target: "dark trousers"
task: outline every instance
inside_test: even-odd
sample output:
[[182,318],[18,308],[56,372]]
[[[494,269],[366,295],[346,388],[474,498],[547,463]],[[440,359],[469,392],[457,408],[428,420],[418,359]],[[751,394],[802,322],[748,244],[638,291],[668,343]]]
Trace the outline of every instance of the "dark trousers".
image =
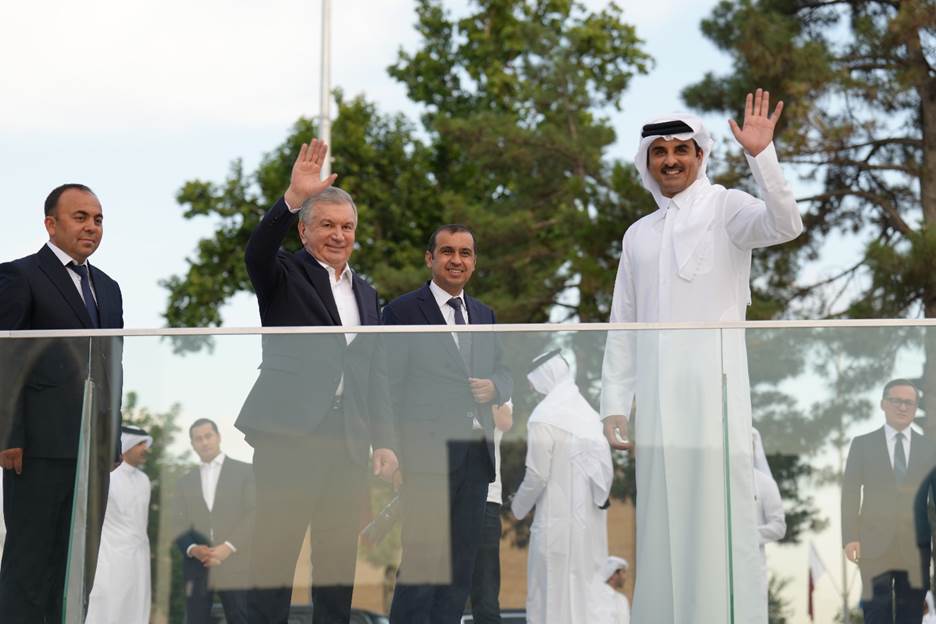
[[476,556],[470,594],[472,614],[476,623],[483,624],[501,624],[499,600],[500,582],[500,573],[501,505],[488,501],[485,508],[480,544]]
[[[10,470],[3,470],[3,509],[7,533],[0,570],[0,620],[6,624],[59,624],[62,618],[76,467],[75,459],[53,459],[25,457],[21,476]],[[93,583],[104,513],[106,508],[109,472],[97,470],[89,480],[89,497],[85,552],[72,555],[84,558],[85,590],[82,597],[85,605]]]
[[390,618],[392,624],[459,624],[471,589],[474,565],[480,541],[488,486],[487,467],[489,461],[483,441],[458,442],[470,446],[462,464],[448,474],[404,474],[404,484],[401,490],[403,509],[402,544],[402,560],[391,607]]
[[251,588],[248,599],[248,614],[250,624],[287,624],[296,563],[307,528],[311,538],[313,624],[345,624],[349,623],[357,552],[357,542],[367,498],[367,469],[350,458],[345,441],[342,413],[332,409],[314,436],[266,436],[252,441],[255,450],[253,464],[256,483],[256,520],[252,551]]
[[[213,624],[211,614],[214,592],[207,586],[206,575],[201,583],[198,578],[187,581],[187,590],[191,592],[187,595],[185,624]],[[226,624],[247,624],[248,620],[247,606],[248,594],[247,590],[219,590],[217,593],[222,603]]]
[[917,624],[922,620],[925,592],[922,588],[912,587],[906,570],[890,570],[872,575],[871,571],[881,569],[874,566],[874,562],[862,559],[861,564],[863,591],[862,607],[865,624]]

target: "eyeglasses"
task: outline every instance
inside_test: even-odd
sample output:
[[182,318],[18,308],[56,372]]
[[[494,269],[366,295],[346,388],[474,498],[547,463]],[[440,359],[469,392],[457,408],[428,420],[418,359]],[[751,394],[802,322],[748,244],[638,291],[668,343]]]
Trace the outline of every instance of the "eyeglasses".
[[896,397],[886,397],[885,400],[894,407],[913,408],[917,407],[917,401],[915,400],[895,398]]

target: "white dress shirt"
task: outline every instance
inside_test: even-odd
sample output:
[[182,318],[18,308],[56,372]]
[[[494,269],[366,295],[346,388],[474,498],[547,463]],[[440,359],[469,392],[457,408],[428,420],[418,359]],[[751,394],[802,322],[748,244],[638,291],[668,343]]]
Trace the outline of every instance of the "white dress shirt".
[[[347,263],[340,276],[336,276],[336,270],[331,266],[324,263],[312,256],[327,272],[329,277],[329,282],[339,315],[339,319],[343,327],[353,327],[360,326],[360,314],[354,294],[352,283],[352,272],[350,267]],[[343,393],[343,374],[335,391],[336,397],[341,397]],[[349,346],[357,335],[353,333],[344,333],[345,340]]]
[[502,506],[502,492],[501,469],[501,456],[500,447],[503,436],[503,432],[495,427],[493,437],[495,452],[495,480],[489,484],[487,502],[495,503]]
[[[429,287],[447,325],[455,325],[455,310],[452,306],[448,305],[448,301],[454,297],[460,299],[462,303],[462,309],[466,324],[470,323],[463,290],[456,295],[452,295],[437,285],[434,281],[430,281]],[[457,333],[452,334],[457,346],[459,342]]]
[[47,245],[53,252],[62,264],[68,269],[67,273],[71,278],[77,290],[80,297],[84,302],[84,297],[82,292],[80,274],[67,265],[71,263],[88,268],[89,282],[92,294],[96,301],[96,293],[94,287],[93,282],[90,278],[90,266],[88,262],[78,263],[64,251],[59,248],[52,242],[48,240]]
[[[201,462],[199,467],[201,486],[203,498],[209,511],[212,511],[221,470],[225,459],[225,454],[221,451],[215,458],[208,462]],[[234,552],[237,550],[233,544],[228,541],[223,542]],[[191,556],[191,550],[198,544],[192,544],[186,550],[186,555]],[[209,538],[213,541],[214,538],[212,534]]]
[[203,498],[209,511],[213,509],[218,480],[225,457],[224,453],[220,452],[215,458],[208,462],[201,462],[199,468]]
[[896,437],[898,433],[903,433],[904,437],[903,442],[904,453],[908,468],[909,467],[910,457],[910,449],[912,434],[912,428],[908,426],[900,432],[889,424],[885,423],[884,428],[890,464],[892,469],[894,468],[894,461],[896,441]]
[[[470,323],[469,317],[463,290],[456,295],[452,295],[437,285],[434,281],[430,281],[429,287],[432,294],[447,325],[456,325],[455,318],[455,310],[452,306],[448,305],[448,301],[454,297],[460,299],[462,303],[462,311],[466,324]],[[472,428],[476,430],[483,430],[482,426],[473,414],[468,414],[472,419]],[[457,332],[451,334],[456,346],[460,346]]]
[[[327,271],[334,299],[342,327],[356,327],[361,325],[360,314],[353,290],[352,273],[350,266],[346,264],[340,276],[336,276],[336,270],[331,266],[315,258],[318,263]],[[345,338],[349,345],[354,339],[356,334],[346,333]]]

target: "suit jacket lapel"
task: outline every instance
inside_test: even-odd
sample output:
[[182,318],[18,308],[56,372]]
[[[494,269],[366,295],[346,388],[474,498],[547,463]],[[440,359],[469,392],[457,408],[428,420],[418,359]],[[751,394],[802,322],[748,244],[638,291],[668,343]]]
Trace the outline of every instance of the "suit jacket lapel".
[[[193,498],[199,514],[203,514],[206,518],[210,513],[205,502],[201,482],[200,462],[190,474],[189,482],[188,486],[190,490],[190,496]],[[193,516],[192,520],[197,519]],[[199,529],[204,527],[195,527]]]
[[912,477],[919,474],[919,479],[913,479],[915,483],[920,482],[925,475],[927,470],[932,467],[923,465],[923,446],[925,443],[924,437],[911,430],[911,441],[908,465],[908,476]]
[[213,509],[218,509],[220,501],[224,500],[224,495],[230,479],[230,472],[228,464],[230,459],[226,456],[223,464],[222,464],[215,490],[215,495],[213,503]]
[[107,328],[116,327],[116,324],[111,317],[112,306],[110,304],[110,293],[107,289],[107,285],[99,270],[92,265],[89,265],[92,284],[96,297],[100,326],[102,328]]
[[372,306],[370,302],[365,303],[364,296],[363,280],[355,273],[352,276],[352,288],[357,305],[361,324],[364,325],[379,325],[379,320],[376,309],[376,300]]
[[84,328],[92,328],[91,320],[80,294],[66,269],[49,247],[44,245],[37,254],[39,267],[59,291],[63,298],[68,304],[81,322]]
[[469,318],[468,320],[469,324],[485,324],[485,321],[482,320],[483,310],[479,302],[470,296],[465,295],[466,305],[468,312]]
[[319,295],[334,325],[340,326],[341,322],[326,269],[321,266],[316,259],[304,249],[297,252],[300,256],[302,260],[302,265],[313,286]]
[[[426,320],[426,324],[435,325],[447,325],[434,296],[427,283],[421,290],[417,298],[419,308]],[[442,341],[449,356],[459,363],[462,368],[468,374],[454,338],[449,333],[446,340]]]
[[894,474],[889,454],[885,429],[882,426],[878,431],[873,447],[873,462],[878,466],[871,468],[881,474]]

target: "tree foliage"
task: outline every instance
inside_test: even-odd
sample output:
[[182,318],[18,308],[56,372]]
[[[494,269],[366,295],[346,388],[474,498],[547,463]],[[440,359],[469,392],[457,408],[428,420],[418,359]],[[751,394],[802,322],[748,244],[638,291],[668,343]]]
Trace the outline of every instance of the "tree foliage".
[[422,0],[416,8],[422,47],[414,53],[402,52],[389,73],[405,85],[410,99],[425,106],[423,124],[434,140],[434,172],[443,191],[446,220],[469,222],[477,229],[482,248],[476,286],[504,321],[545,322],[568,288],[576,288],[579,302],[570,306],[569,315],[584,320],[604,320],[608,316],[610,280],[620,251],[615,244],[626,226],[651,206],[631,170],[604,161],[603,154],[616,137],[608,122],[597,115],[604,106],[617,107],[632,76],[648,71],[649,61],[632,26],[622,23],[620,10],[613,4],[601,12],[589,13],[575,2],[551,0],[479,0],[475,12],[459,20],[450,19],[438,1]]
[[[354,196],[360,215],[353,266],[372,281],[386,299],[415,288],[427,277],[422,255],[428,234],[440,223],[465,222],[476,230],[480,259],[470,290],[496,309],[500,322],[545,322],[557,306],[566,306],[568,316],[587,321],[606,319],[621,235],[628,224],[654,206],[629,167],[604,158],[616,135],[599,111],[617,106],[633,75],[647,72],[650,63],[632,26],[625,24],[616,5],[591,13],[575,2],[556,0],[475,0],[464,18],[454,19],[437,0],[421,0],[417,6],[417,30],[422,37],[418,50],[401,53],[389,71],[425,111],[419,128],[400,115],[384,115],[362,97],[347,100],[338,92],[338,116],[333,125],[332,157],[339,185]],[[284,143],[265,156],[256,171],[247,174],[238,160],[223,183],[189,180],[176,195],[186,218],[209,217],[218,223],[213,235],[200,241],[186,275],[164,280],[170,296],[164,316],[172,327],[221,325],[221,307],[234,293],[251,290],[243,262],[243,248],[257,221],[288,185],[290,166],[300,144],[316,134],[313,122],[299,119]],[[299,246],[293,237],[286,246]]]
[[[722,76],[711,73],[682,92],[688,104],[702,110],[736,114],[744,93],[754,85],[763,86],[787,102],[778,139],[782,161],[795,165],[813,192],[799,200],[808,210],[805,233],[794,246],[781,247],[761,262],[761,274],[771,274],[757,294],[774,315],[791,303],[808,304],[799,313],[822,316],[889,317],[920,313],[936,316],[936,285],[931,268],[936,257],[936,242],[927,227],[936,217],[936,7],[931,0],[814,2],[809,0],[723,0],[702,24],[702,32],[732,59],[732,68]],[[833,234],[853,239],[863,251],[861,261],[817,288],[795,282],[803,262],[817,259]],[[843,300],[829,286],[857,276],[856,296]],[[725,174],[737,178],[739,162]]]
[[[428,183],[427,148],[416,138],[413,126],[401,116],[382,116],[362,96],[349,101],[337,93],[339,115],[333,126],[334,138],[331,152],[334,170],[341,172],[340,185],[354,195],[359,212],[358,245],[352,260],[356,268],[382,286],[394,290],[418,278],[412,252],[423,247],[422,233],[438,214],[438,203]],[[263,157],[255,172],[245,173],[240,160],[234,162],[224,183],[197,180],[187,181],[178,193],[177,200],[187,207],[183,215],[188,219],[210,217],[216,224],[213,234],[199,242],[195,257],[188,260],[189,267],[186,276],[172,276],[162,283],[170,292],[165,317],[170,326],[216,326],[222,323],[220,307],[237,292],[252,291],[244,262],[243,250],[251,233],[265,212],[288,187],[291,166],[302,142],[315,135],[315,123],[305,118],[297,120],[285,141]],[[285,245],[295,249],[300,244],[294,232]]]
[[[936,243],[930,226],[936,219],[936,7],[931,0],[722,0],[702,23],[702,33],[732,59],[724,73],[711,72],[682,92],[691,108],[741,117],[739,106],[748,90],[761,85],[786,103],[776,139],[781,161],[795,170],[807,192],[800,199],[806,230],[794,243],[771,248],[754,256],[754,304],[748,318],[936,316],[936,282],[933,271]],[[880,387],[892,373],[897,349],[921,337],[917,333],[867,329],[860,332],[761,332],[749,343],[755,424],[761,427],[770,460],[785,500],[809,482],[835,483],[842,466],[817,469],[809,459],[828,443],[844,458],[851,426],[875,413],[863,396],[870,389]],[[861,252],[852,265],[807,283],[800,280],[808,263],[817,261],[832,241]],[[826,522],[810,500],[787,501],[788,540],[796,540],[802,529],[820,529]],[[780,385],[801,375],[825,380],[830,396],[805,406]],[[924,341],[927,364],[922,376],[926,412],[936,414],[936,344],[932,335]],[[720,181],[734,186],[750,184],[747,165],[739,156],[728,155],[719,173]],[[908,371],[897,371],[897,376],[916,377]]]

